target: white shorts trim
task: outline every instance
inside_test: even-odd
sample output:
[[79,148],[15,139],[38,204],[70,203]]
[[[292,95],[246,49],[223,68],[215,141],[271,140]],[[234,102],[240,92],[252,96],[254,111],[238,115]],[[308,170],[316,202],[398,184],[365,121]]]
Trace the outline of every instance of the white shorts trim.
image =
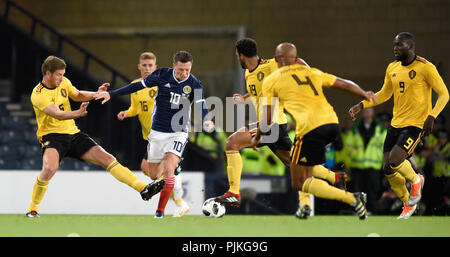
[[147,161],[150,163],[160,163],[164,158],[166,153],[170,152],[176,155],[181,158],[183,152],[186,144],[188,140],[188,133],[184,132],[178,132],[168,133],[151,130],[148,137],[148,143],[147,147],[148,157]]

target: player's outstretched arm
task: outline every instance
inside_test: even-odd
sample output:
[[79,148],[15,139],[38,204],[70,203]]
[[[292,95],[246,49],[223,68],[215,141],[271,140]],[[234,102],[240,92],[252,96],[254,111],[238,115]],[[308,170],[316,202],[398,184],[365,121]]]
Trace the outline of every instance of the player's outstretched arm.
[[244,95],[239,94],[235,93],[234,95],[233,93],[233,100],[235,104],[249,104],[252,102],[249,99],[249,95],[248,93]]
[[363,109],[363,105],[362,102],[359,102],[359,103],[351,107],[348,112],[353,122],[354,121],[356,120],[356,115]]
[[335,88],[337,88],[351,93],[362,97],[366,100],[370,102],[372,102],[376,104],[378,103],[377,97],[375,96],[374,92],[370,91],[366,91],[362,89],[355,83],[353,81],[340,78],[336,78],[336,80],[333,86]]
[[110,91],[97,91],[94,96],[94,99],[97,100],[103,99],[102,104],[103,104],[109,101],[111,97],[125,95],[127,95],[145,88],[143,84],[139,81],[139,82],[132,83],[118,89]]
[[73,101],[80,102],[89,101],[94,99],[95,94],[99,92],[103,92],[107,90],[110,85],[109,83],[104,83],[98,88],[97,92],[90,91],[78,90],[72,95],[70,97]]
[[[353,81],[340,78],[336,78],[336,80],[334,84],[333,85],[334,88],[337,88],[351,93],[362,97],[367,101],[373,103],[374,105],[378,104],[378,100],[377,97],[374,92],[370,91],[366,91],[362,89],[355,83]],[[350,116],[353,121],[356,119],[356,114],[360,112],[364,107],[364,106],[361,102],[357,104],[350,108],[349,113]]]
[[48,106],[44,109],[44,113],[45,113],[50,116],[59,120],[63,120],[74,119],[88,115],[87,114],[87,107],[89,103],[90,102],[83,102],[78,110],[72,111],[64,111],[59,109],[56,105],[52,104]]
[[96,100],[100,100],[103,99],[102,101],[102,105],[103,104],[109,101],[111,97],[109,92],[96,92],[94,96],[95,101]]

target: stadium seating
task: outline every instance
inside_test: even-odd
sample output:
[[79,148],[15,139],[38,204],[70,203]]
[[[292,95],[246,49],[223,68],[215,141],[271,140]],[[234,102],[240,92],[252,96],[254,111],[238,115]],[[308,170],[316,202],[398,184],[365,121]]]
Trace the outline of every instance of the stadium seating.
[[[14,115],[8,109],[8,102],[0,102],[0,169],[13,169],[40,170],[42,167],[42,161],[41,148],[36,136],[36,129],[30,122],[30,117]],[[65,158],[61,161],[59,170],[78,170],[82,171],[93,170],[100,170],[101,168],[95,165],[85,163],[75,159],[69,158]]]
[[6,103],[2,102],[0,102],[0,116],[8,116],[9,114],[9,112],[6,107]]
[[32,158],[26,158],[22,160],[21,165],[21,169],[30,170],[38,170],[42,168],[42,158],[38,157]]
[[0,119],[0,123],[1,123],[3,128],[5,129],[9,129],[18,130],[30,127],[30,125],[27,117],[15,116],[2,116]]
[[3,144],[14,144],[27,143],[24,137],[24,134],[22,130],[17,130],[19,129],[14,130],[8,129],[10,130],[2,130],[0,133],[0,142]]
[[0,169],[17,169],[21,169],[21,164],[19,160],[17,159],[12,158],[8,158],[0,157]]

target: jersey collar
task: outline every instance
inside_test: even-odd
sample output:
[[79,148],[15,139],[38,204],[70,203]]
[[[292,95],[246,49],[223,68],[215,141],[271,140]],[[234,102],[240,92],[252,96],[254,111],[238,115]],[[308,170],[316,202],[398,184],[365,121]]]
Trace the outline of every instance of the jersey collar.
[[248,70],[249,72],[250,73],[256,70],[259,66],[262,60],[261,58],[258,58],[257,66],[253,69],[252,70]]
[[172,70],[172,75],[175,81],[179,84],[180,84],[186,81],[190,78],[191,74],[189,74],[189,75],[185,80],[181,81],[180,81],[176,78],[174,73],[174,69],[172,69],[173,71]]
[[41,80],[40,84],[44,86],[45,88],[49,90],[53,90],[57,88],[55,87],[56,88],[51,88],[47,87]]
[[404,65],[402,63],[402,66],[408,66],[414,62],[416,60],[417,56],[418,55],[415,55],[411,62],[408,63]]

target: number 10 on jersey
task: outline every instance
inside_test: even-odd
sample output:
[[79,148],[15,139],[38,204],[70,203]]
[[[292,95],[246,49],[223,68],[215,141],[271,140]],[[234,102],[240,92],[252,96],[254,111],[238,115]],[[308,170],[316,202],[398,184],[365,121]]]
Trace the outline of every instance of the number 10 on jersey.
[[183,148],[183,143],[179,141],[174,141],[173,150],[177,151],[177,152],[181,153]]
[[170,92],[171,96],[170,99],[170,103],[174,104],[178,104],[180,103],[181,95],[173,92]]

